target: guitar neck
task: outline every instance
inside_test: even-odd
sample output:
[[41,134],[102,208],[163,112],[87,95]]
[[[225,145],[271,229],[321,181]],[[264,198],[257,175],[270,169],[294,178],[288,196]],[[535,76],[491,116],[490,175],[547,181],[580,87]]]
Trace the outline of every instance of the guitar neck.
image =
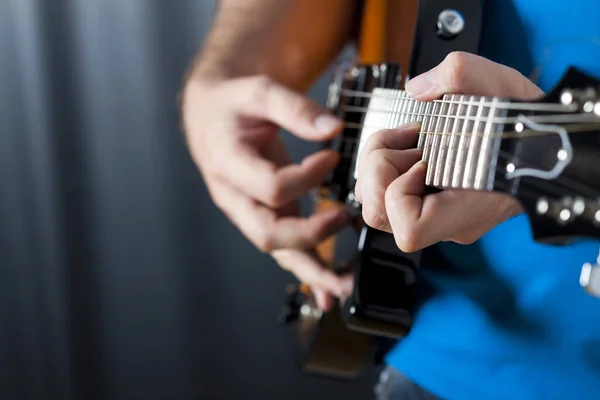
[[[422,160],[427,163],[426,185],[444,189],[466,189],[491,191],[495,188],[496,174],[500,162],[504,162],[503,166],[508,174],[516,177],[522,171],[515,171],[515,167],[506,162],[507,157],[503,145],[509,132],[526,134],[529,128],[539,128],[541,123],[560,123],[573,109],[562,104],[546,104],[522,102],[498,97],[463,95],[445,95],[442,99],[429,102],[414,100],[403,90],[377,88],[371,93],[369,103],[364,116],[358,153],[370,135],[379,130],[393,128],[412,122],[419,122],[421,126],[417,145],[423,152]],[[527,118],[533,111],[537,112],[535,118]],[[348,108],[349,111],[359,111]]]

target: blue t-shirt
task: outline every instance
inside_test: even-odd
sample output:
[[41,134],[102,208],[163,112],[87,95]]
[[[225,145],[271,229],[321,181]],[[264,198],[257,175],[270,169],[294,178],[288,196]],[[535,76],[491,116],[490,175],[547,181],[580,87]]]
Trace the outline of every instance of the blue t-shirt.
[[[600,300],[587,295],[579,285],[579,274],[583,263],[597,260],[600,242],[590,240],[567,246],[552,246],[534,242],[527,217],[521,214],[498,226],[474,244],[466,246],[450,243],[437,245],[453,266],[454,272],[442,272],[424,268],[424,277],[438,290],[420,307],[412,332],[387,355],[387,362],[436,395],[449,400],[479,400],[492,399],[513,400],[600,399]],[[514,68],[535,81],[544,91],[549,91],[571,64],[600,78],[600,0],[486,0],[481,55]]]

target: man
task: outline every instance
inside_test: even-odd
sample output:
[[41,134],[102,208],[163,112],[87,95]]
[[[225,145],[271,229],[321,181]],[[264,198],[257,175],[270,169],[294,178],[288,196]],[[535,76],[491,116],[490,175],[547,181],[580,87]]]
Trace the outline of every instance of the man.
[[[515,201],[500,195],[476,193],[441,193],[423,199],[423,167],[414,148],[416,130],[411,126],[377,133],[370,139],[360,157],[357,190],[367,224],[393,233],[401,250],[414,251],[436,243],[451,268],[443,273],[424,268],[423,273],[437,291],[421,306],[411,333],[387,357],[393,379],[378,386],[379,398],[509,399],[579,399],[600,397],[600,301],[586,296],[578,285],[579,265],[596,258],[599,242],[585,241],[562,248],[533,243],[528,222]],[[298,164],[291,164],[277,131],[280,126],[306,140],[323,141],[338,133],[342,125],[302,94],[353,34],[358,2],[346,0],[222,0],[211,32],[187,82],[182,106],[189,147],[216,204],[259,249],[272,255],[279,264],[313,287],[321,307],[327,309],[335,298],[343,298],[351,289],[351,280],[325,272],[314,252],[315,244],[348,224],[348,217],[342,210],[300,218],[295,200],[320,183],[337,162],[337,155],[325,150],[312,155]],[[586,0],[573,4],[561,1],[525,0],[487,0],[485,9],[482,57],[466,54],[453,54],[433,70],[408,82],[408,93],[419,100],[432,100],[448,92],[536,99],[554,85],[569,64],[600,76],[600,2]],[[535,83],[523,75],[535,77]]]

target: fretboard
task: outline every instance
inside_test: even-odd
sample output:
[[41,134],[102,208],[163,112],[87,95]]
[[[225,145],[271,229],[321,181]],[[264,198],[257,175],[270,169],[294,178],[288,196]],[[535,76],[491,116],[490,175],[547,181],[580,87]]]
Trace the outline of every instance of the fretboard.
[[446,95],[440,100],[429,102],[423,102],[412,99],[404,91],[389,89],[376,88],[372,93],[363,123],[358,151],[359,154],[367,140],[373,133],[383,129],[395,128],[409,122],[421,122],[418,145],[423,153],[422,159],[427,163],[426,185],[442,188],[457,188],[483,190],[492,190],[493,186],[497,159],[500,149],[500,133],[503,128],[502,120],[506,117],[507,107],[498,106],[504,99],[493,97],[458,95]]

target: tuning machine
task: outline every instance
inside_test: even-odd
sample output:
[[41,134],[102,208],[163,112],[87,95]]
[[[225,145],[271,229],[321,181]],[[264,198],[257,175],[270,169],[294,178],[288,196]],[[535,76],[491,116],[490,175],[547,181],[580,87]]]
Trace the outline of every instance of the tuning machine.
[[539,199],[536,206],[536,210],[538,214],[548,216],[554,219],[561,225],[566,225],[580,218],[584,219],[591,222],[595,225],[600,226],[600,200],[594,200],[577,197],[564,196],[560,199],[550,199],[543,197]]
[[568,106],[575,106],[582,109],[586,113],[593,113],[600,116],[600,100],[597,91],[591,87],[584,89],[566,89],[562,91],[560,98],[561,104]]
[[600,298],[600,252],[595,264],[589,263],[585,263],[582,267],[580,278],[580,284],[589,295],[595,297]]

